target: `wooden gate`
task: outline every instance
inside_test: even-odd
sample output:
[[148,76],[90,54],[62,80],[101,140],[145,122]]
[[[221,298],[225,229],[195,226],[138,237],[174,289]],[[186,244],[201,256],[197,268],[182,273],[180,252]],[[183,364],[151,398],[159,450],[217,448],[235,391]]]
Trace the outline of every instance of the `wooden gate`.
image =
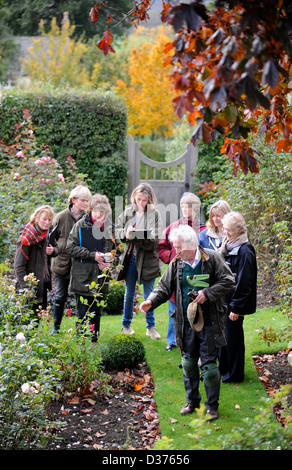
[[[128,200],[134,188],[141,182],[147,182],[152,186],[158,201],[158,207],[164,220],[166,226],[178,219],[180,215],[179,206],[179,202],[181,197],[184,192],[188,191],[192,192],[193,173],[197,164],[198,154],[197,148],[190,143],[186,144],[186,151],[179,157],[173,161],[165,162],[154,161],[143,154],[140,149],[140,143],[136,141],[131,136],[128,141],[128,164],[129,168],[128,179]],[[140,174],[143,170],[143,175]]]

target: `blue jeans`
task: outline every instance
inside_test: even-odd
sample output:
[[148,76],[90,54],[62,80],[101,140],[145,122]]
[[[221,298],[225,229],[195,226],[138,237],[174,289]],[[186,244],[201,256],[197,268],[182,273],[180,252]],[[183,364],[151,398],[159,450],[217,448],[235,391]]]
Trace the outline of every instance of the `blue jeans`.
[[56,275],[55,276],[55,294],[54,298],[55,302],[64,302],[65,304],[68,295],[68,291],[70,279],[63,278]]
[[167,337],[167,344],[174,345],[176,345],[175,335],[174,324],[174,317],[172,316],[174,312],[175,307],[175,303],[170,300],[168,301],[169,311],[169,319]]
[[[122,322],[122,326],[126,328],[130,327],[133,316],[135,294],[137,277],[138,277],[136,265],[136,256],[132,254],[131,258],[126,276],[125,283],[124,310]],[[153,290],[155,281],[155,279],[143,283],[143,287],[144,299],[146,300],[147,298]],[[154,310],[149,310],[146,314],[146,328],[150,328],[155,326]]]

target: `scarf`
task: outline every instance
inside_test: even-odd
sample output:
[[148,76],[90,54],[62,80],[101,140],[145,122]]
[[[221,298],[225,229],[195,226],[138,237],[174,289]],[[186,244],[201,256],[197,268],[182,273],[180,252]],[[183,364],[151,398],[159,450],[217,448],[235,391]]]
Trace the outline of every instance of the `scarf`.
[[244,233],[237,236],[228,241],[226,237],[225,237],[221,246],[218,251],[224,256],[228,254],[232,249],[245,243],[248,242],[247,232],[244,232]]
[[27,259],[29,259],[27,255],[24,252],[22,248],[24,246],[30,246],[35,245],[46,239],[47,234],[47,230],[43,231],[36,225],[32,224],[33,223],[28,223],[25,227],[21,235],[21,250],[24,255]]

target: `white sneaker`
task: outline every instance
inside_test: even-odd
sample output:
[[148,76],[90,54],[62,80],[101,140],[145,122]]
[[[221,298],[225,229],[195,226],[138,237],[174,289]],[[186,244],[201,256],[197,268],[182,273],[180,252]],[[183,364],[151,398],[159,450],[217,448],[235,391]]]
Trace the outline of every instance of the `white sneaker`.
[[130,327],[122,327],[121,332],[123,334],[127,334],[132,335],[136,332]]
[[154,327],[152,327],[146,330],[146,335],[151,337],[151,339],[160,339],[161,337],[156,328]]

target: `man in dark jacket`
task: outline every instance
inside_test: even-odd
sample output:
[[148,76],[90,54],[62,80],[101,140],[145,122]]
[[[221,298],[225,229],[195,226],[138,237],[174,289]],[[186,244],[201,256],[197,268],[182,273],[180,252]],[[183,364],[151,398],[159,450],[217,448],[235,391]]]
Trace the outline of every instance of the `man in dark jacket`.
[[[235,286],[235,278],[231,271],[220,254],[212,250],[204,250],[198,246],[197,236],[193,229],[187,225],[181,225],[170,232],[170,238],[177,253],[176,257],[172,260],[157,286],[145,302],[141,304],[140,309],[144,313],[150,308],[156,308],[170,298],[175,291],[175,307],[174,322],[176,342],[181,351],[184,383],[186,392],[187,404],[181,409],[181,414],[191,413],[200,406],[201,396],[199,390],[200,375],[198,365],[199,357],[201,361],[201,372],[207,396],[206,403],[208,420],[215,420],[218,416],[219,397],[220,387],[220,375],[217,364],[220,347],[226,344],[224,332],[226,312],[224,301],[225,295]],[[198,293],[193,301],[189,295],[191,287]],[[200,285],[207,285],[203,289],[199,290]]]

